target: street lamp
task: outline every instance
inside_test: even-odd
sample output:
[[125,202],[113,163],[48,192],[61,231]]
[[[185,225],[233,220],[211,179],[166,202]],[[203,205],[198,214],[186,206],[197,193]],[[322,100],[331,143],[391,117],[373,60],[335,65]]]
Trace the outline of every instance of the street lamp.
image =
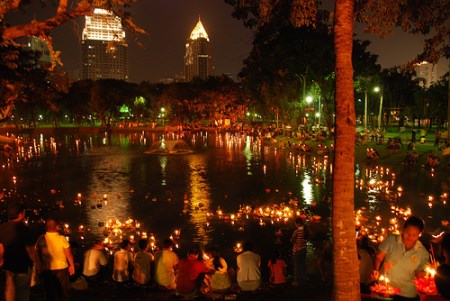
[[164,118],[165,108],[163,107],[159,110],[161,111],[162,125],[164,128]]
[[383,108],[383,92],[382,87],[378,87],[378,86],[374,88],[374,92],[380,93],[379,111],[378,116],[378,121],[377,119],[378,124],[378,128],[381,129],[382,114]]
[[[312,96],[308,96],[305,98],[307,105],[308,103],[308,106],[309,108],[313,100],[313,97]],[[309,115],[307,112],[306,117],[309,117]]]

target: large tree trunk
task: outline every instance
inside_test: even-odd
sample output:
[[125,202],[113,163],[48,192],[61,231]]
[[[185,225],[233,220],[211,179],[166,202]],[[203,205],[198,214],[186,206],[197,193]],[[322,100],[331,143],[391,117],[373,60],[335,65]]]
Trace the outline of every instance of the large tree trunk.
[[352,51],[353,35],[353,22],[354,0],[337,0],[335,8],[335,26],[334,24],[336,63],[336,98],[335,102],[336,128],[333,187],[333,205],[332,220],[333,244],[334,299],[345,301],[360,300],[359,273],[355,234],[354,203],[354,179],[355,119],[353,83]]

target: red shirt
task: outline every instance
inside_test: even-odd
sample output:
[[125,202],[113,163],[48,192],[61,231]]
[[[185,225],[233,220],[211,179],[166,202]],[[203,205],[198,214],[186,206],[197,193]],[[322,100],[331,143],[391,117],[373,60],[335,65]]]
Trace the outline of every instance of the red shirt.
[[177,291],[184,294],[190,293],[194,291],[197,287],[197,280],[200,274],[210,272],[210,271],[203,262],[202,262],[190,257],[180,260],[178,266],[177,287]]

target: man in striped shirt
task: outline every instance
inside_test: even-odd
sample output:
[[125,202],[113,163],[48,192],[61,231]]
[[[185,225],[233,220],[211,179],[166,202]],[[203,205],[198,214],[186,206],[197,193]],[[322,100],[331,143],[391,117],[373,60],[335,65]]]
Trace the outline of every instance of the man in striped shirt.
[[299,217],[295,219],[295,225],[296,229],[293,233],[290,240],[293,246],[294,270],[294,280],[292,283],[293,286],[299,286],[300,282],[306,280],[306,257],[307,249],[306,249],[308,233],[305,224],[302,219]]

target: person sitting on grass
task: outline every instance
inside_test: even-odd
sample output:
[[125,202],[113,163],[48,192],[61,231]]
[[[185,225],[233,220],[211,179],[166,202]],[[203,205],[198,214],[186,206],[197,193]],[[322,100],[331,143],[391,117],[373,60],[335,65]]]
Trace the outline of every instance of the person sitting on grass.
[[120,244],[119,249],[115,251],[114,255],[113,272],[112,279],[116,282],[121,283],[130,281],[130,270],[132,266],[133,262],[133,255],[131,251],[131,242],[125,238]]
[[287,266],[285,261],[281,258],[280,253],[280,252],[276,250],[274,251],[273,251],[272,255],[268,263],[268,267],[270,272],[270,276],[269,281],[271,285],[278,285],[285,284],[286,282],[286,277],[287,271],[286,273]]
[[82,273],[84,278],[88,280],[88,281],[92,283],[99,282],[104,280],[106,267],[108,263],[108,257],[107,257],[103,243],[102,239],[96,239],[90,249],[84,253],[83,269]]
[[[227,262],[225,260],[220,254],[218,247],[214,246],[209,249],[209,253],[210,257],[207,263],[206,263],[208,267],[214,271],[210,278],[210,285],[211,291],[220,293],[228,291],[231,287],[232,283]],[[232,269],[229,270],[232,271]]]
[[241,290],[245,292],[249,292],[256,291],[260,287],[261,283],[261,278],[260,265],[261,259],[259,254],[253,252],[253,244],[248,241],[243,244],[243,253],[239,254],[236,259],[237,265],[237,279],[238,285]]
[[182,296],[189,297],[193,297],[197,295],[200,291],[203,280],[205,274],[212,271],[205,265],[205,263],[199,260],[199,250],[195,248],[191,248],[187,254],[187,258],[180,260],[178,266],[178,270],[176,288],[178,294]]
[[155,282],[160,286],[173,291],[176,287],[176,280],[175,271],[177,267],[179,262],[179,258],[173,251],[173,241],[170,239],[165,239],[163,245],[163,249],[159,251],[155,255]]
[[367,159],[374,160],[379,159],[379,156],[377,150],[376,150],[372,148],[368,148],[366,151],[366,155]]
[[153,255],[149,249],[149,244],[147,239],[139,239],[138,245],[140,250],[135,254],[134,261],[134,268],[133,272],[132,277],[136,283],[143,285],[147,284],[151,281],[152,266],[154,259]]

